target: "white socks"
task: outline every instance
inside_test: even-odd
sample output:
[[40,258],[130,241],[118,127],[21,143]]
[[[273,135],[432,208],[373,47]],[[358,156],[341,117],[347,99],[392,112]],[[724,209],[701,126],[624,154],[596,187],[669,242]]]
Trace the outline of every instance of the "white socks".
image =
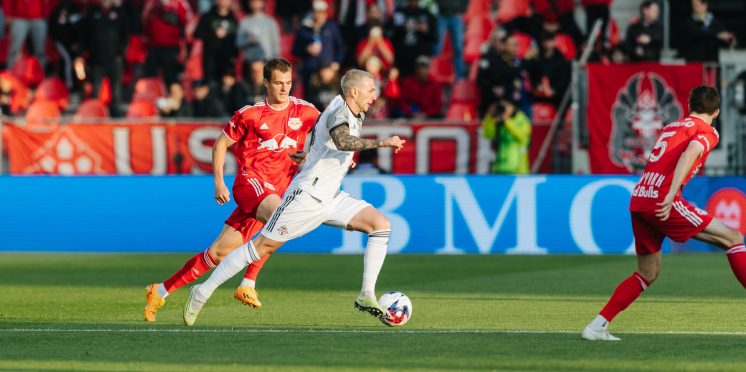
[[391,230],[388,229],[384,230],[380,230],[370,233],[364,254],[364,267],[361,294],[375,298],[375,288],[376,282],[387,252],[389,238]]
[[196,300],[200,303],[199,307],[205,303],[217,288],[251,263],[256,261],[260,258],[251,241],[236,249],[224,258],[214,270],[208,279],[197,287],[196,292]]
[[608,328],[609,322],[603,316],[599,315],[597,315],[597,316],[589,325],[590,328],[596,331],[600,331]]
[[244,278],[241,282],[239,286],[239,287],[248,286],[252,288],[255,288],[255,281],[250,279]]
[[158,284],[157,289],[156,287],[158,293],[161,298],[165,299],[169,294],[165,287],[163,283],[159,283],[161,284]]

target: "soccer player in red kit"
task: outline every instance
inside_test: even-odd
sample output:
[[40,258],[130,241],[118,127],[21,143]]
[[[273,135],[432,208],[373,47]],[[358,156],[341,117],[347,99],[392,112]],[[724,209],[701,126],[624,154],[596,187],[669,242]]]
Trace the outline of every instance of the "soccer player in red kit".
[[709,153],[718,143],[720,134],[710,125],[719,114],[720,97],[715,87],[699,86],[690,92],[689,103],[690,115],[663,128],[652,150],[643,174],[633,191],[630,204],[632,227],[635,240],[638,270],[619,284],[606,305],[599,314],[581,333],[582,339],[591,340],[618,341],[619,339],[609,333],[608,326],[615,316],[629,306],[649,286],[656,280],[660,271],[662,241],[666,237],[680,243],[692,238],[718,246],[725,251],[733,272],[741,284],[746,288],[746,250],[743,236],[737,231],[728,227],[705,211],[695,207],[682,197],[682,190],[684,186],[705,162]]
[[[227,149],[231,148],[236,157],[238,169],[233,186],[233,195],[237,207],[226,221],[219,235],[207,250],[199,253],[187,261],[182,268],[164,282],[150,285],[146,288],[146,304],[143,317],[147,321],[155,321],[157,310],[165,304],[165,298],[176,289],[195,280],[217,265],[223,257],[246,242],[257,233],[281,202],[281,197],[297,170],[297,163],[302,160],[301,152],[307,134],[316,122],[319,112],[312,104],[289,95],[292,84],[292,66],[285,58],[270,59],[264,66],[264,82],[269,98],[252,106],[246,106],[236,112],[214,145],[212,152],[216,202],[221,205],[230,201],[230,193],[223,179],[223,168]],[[249,266],[235,296],[240,301],[255,308],[261,308],[261,303],[254,288],[256,278],[266,258]]]

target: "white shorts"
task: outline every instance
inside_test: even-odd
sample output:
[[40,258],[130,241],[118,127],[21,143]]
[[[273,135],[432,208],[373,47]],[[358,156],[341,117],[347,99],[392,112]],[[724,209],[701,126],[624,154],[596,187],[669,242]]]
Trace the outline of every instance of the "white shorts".
[[302,236],[312,231],[322,224],[345,229],[350,220],[361,211],[371,205],[367,202],[356,198],[345,192],[339,192],[334,198],[327,202],[322,202],[303,190],[297,189],[295,190],[288,190],[285,194],[282,202],[268,220],[261,232],[265,237],[275,241],[285,242]]

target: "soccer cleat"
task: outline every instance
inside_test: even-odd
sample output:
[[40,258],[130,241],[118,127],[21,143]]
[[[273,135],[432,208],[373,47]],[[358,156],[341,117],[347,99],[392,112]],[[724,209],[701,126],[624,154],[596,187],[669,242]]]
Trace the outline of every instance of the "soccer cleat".
[[262,304],[259,300],[257,291],[253,288],[247,285],[248,286],[244,286],[238,287],[234,295],[234,298],[246,305],[259,310],[262,306]]
[[375,317],[379,318],[388,317],[388,315],[376,300],[377,299],[361,295],[356,298],[354,304],[355,308],[362,312],[366,312]]
[[600,330],[594,330],[587,325],[581,332],[581,338],[585,340],[594,341],[620,341],[621,339],[610,334],[607,328]]
[[146,305],[144,309],[144,320],[150,322],[156,322],[156,312],[165,304],[165,300],[158,294],[158,283],[149,285],[145,288],[146,292]]
[[184,324],[190,327],[194,325],[201,309],[196,311],[194,308],[194,304],[196,301],[196,293],[197,285],[194,286],[189,289],[189,295],[184,307],[183,312],[183,318]]

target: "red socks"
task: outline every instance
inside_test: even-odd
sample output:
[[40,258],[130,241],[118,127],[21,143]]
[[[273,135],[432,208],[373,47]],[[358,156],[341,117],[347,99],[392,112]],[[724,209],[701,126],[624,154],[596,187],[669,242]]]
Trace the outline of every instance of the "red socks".
[[266,254],[257,261],[250,264],[247,268],[245,273],[244,278],[251,280],[255,282],[257,278],[259,272],[262,268],[264,264],[267,260],[271,254]]
[[[635,271],[632,275],[620,283],[617,287],[606,305],[599,314],[604,317],[607,321],[611,322],[616,315],[625,309],[640,296],[640,294],[651,284],[640,274]],[[746,264],[746,257],[742,258],[744,264]]]
[[746,247],[742,244],[738,244],[731,247],[726,251],[727,257],[733,272],[740,283],[746,288]]
[[183,267],[172,276],[162,283],[169,293],[185,285],[194,281],[210,269],[215,267],[216,265],[212,258],[209,255],[207,250],[206,250],[194,256],[185,263]]

